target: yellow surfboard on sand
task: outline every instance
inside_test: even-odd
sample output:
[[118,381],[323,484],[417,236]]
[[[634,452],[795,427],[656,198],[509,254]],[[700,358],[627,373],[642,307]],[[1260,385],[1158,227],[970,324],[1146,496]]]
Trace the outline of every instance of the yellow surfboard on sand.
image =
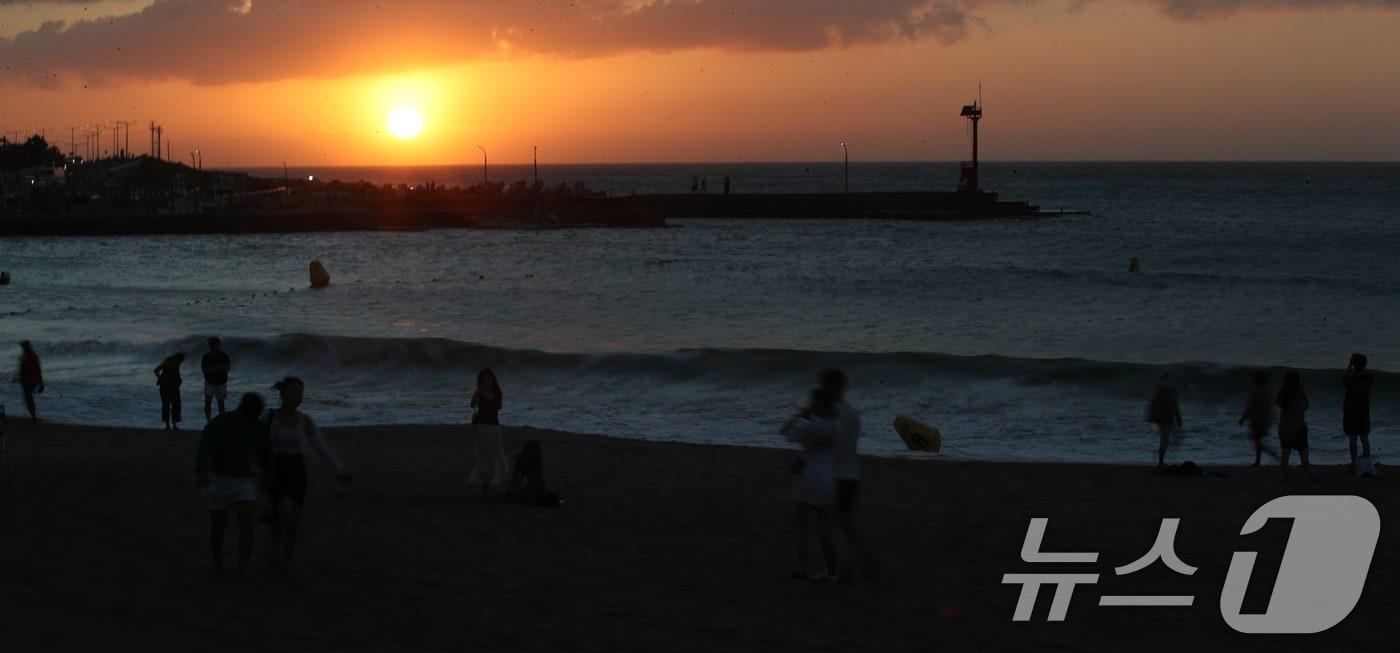
[[894,428],[909,449],[933,452],[938,452],[941,448],[941,434],[936,428],[909,417],[900,415],[894,419]]

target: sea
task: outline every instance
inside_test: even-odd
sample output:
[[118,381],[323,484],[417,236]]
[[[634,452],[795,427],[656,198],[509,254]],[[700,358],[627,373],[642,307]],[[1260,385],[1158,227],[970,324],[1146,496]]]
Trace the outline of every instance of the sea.
[[[1143,414],[1154,384],[1166,372],[1181,395],[1184,429],[1168,458],[1208,464],[1252,462],[1246,430],[1238,425],[1251,371],[1266,368],[1275,387],[1286,367],[1300,370],[1312,405],[1307,413],[1315,462],[1343,464],[1348,456],[1341,428],[1341,373],[1353,351],[1367,354],[1376,373],[1372,444],[1380,461],[1400,445],[1400,290],[1400,163],[1098,163],[992,162],[983,164],[983,187],[1048,208],[1089,212],[1035,219],[934,222],[845,220],[836,208],[805,220],[675,219],[664,229],[484,230],[192,236],[26,237],[0,239],[0,266],[14,281],[0,288],[0,343],[31,339],[43,360],[48,391],[40,397],[41,418],[120,426],[160,427],[153,368],[164,356],[183,351],[185,427],[203,424],[199,359],[209,335],[219,335],[233,362],[231,392],[263,391],[284,374],[306,379],[308,413],[327,425],[466,423],[476,373],[492,367],[504,388],[503,423],[640,439],[780,447],[779,424],[801,407],[822,368],[839,367],[850,377],[849,401],[861,411],[866,453],[912,456],[892,428],[895,416],[908,415],[942,430],[944,458],[1155,463],[1156,433]],[[728,175],[733,192],[949,190],[957,179],[957,163],[854,163],[822,163],[540,165],[545,184],[580,182],[616,194],[689,191],[696,180],[716,194]],[[472,185],[484,174],[480,165],[430,168],[289,168],[285,174],[381,184]],[[329,289],[308,290],[308,262],[322,260],[333,278]],[[532,166],[494,166],[485,172],[492,180],[534,179]],[[0,391],[11,421],[23,412],[19,387],[7,384]],[[280,177],[281,167],[252,171]]]

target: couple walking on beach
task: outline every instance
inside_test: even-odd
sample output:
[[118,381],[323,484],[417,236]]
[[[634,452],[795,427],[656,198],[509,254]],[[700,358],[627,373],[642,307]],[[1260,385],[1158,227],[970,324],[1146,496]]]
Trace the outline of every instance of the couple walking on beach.
[[[879,566],[854,524],[859,478],[858,440],[861,435],[859,412],[843,399],[848,379],[840,369],[828,369],[820,374],[819,387],[812,391],[808,407],[788,420],[781,428],[781,435],[802,448],[793,468],[798,538],[796,578],[838,578],[848,583],[855,579],[856,565],[867,580],[879,583]],[[825,569],[812,575],[807,564],[811,526],[814,517],[817,529],[816,534],[821,547]]]
[[304,399],[305,383],[297,377],[286,377],[273,386],[280,396],[280,407],[264,412],[265,402],[258,393],[245,393],[234,411],[218,415],[208,423],[201,434],[196,460],[198,490],[207,497],[210,516],[210,545],[216,575],[224,571],[223,542],[227,524],[231,516],[237,519],[240,531],[238,574],[246,573],[253,547],[253,526],[258,500],[258,467],[261,471],[262,485],[271,503],[273,540],[268,562],[275,569],[288,572],[298,537],[298,524],[302,514],[307,488],[306,457],[311,448],[334,469],[338,482],[347,483],[353,478],[336,456],[311,418],[299,410]]

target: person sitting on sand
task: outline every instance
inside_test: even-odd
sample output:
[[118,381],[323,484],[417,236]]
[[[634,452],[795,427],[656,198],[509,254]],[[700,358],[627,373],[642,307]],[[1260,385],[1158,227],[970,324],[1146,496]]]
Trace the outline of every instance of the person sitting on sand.
[[273,455],[272,473],[268,485],[268,491],[273,507],[274,520],[272,553],[269,562],[274,568],[284,571],[290,570],[290,562],[296,546],[298,521],[303,510],[307,486],[306,462],[305,457],[308,447],[314,448],[319,456],[334,469],[338,482],[349,483],[353,477],[335,455],[311,418],[298,410],[304,399],[304,383],[300,378],[288,376],[274,385],[280,396],[281,407],[268,411],[262,425],[267,429]]
[[503,396],[493,370],[483,369],[478,373],[477,388],[470,400],[470,406],[475,409],[471,421],[475,437],[474,452],[474,466],[467,481],[472,484],[481,484],[482,498],[489,499],[491,486],[502,486],[508,484],[511,480],[502,442],[498,415],[503,403]]
[[239,522],[239,553],[237,573],[241,576],[246,572],[253,548],[254,530],[254,515],[257,503],[257,489],[253,467],[254,459],[265,472],[273,463],[270,443],[258,420],[265,406],[263,398],[255,393],[246,393],[233,413],[222,413],[209,422],[201,432],[196,461],[199,489],[208,496],[210,517],[210,545],[216,575],[224,573],[223,550],[224,537],[231,510]]
[[1359,353],[1353,353],[1342,381],[1345,391],[1343,407],[1343,429],[1348,438],[1351,464],[1354,470],[1358,457],[1358,438],[1363,446],[1362,456],[1368,458],[1372,455],[1369,440],[1370,429],[1370,406],[1369,397],[1375,379],[1374,375],[1366,371],[1368,362],[1367,357]]
[[1276,404],[1281,407],[1278,427],[1281,449],[1280,457],[1285,483],[1289,478],[1289,459],[1291,450],[1297,449],[1307,480],[1313,481],[1309,463],[1308,429],[1305,420],[1305,413],[1309,406],[1308,398],[1302,384],[1300,374],[1295,370],[1288,370],[1285,374],[1281,387],[1276,398]]
[[1273,416],[1273,406],[1268,388],[1268,373],[1260,368],[1251,375],[1251,386],[1246,405],[1239,421],[1239,425],[1250,424],[1250,436],[1253,444],[1255,456],[1253,466],[1261,466],[1261,454],[1266,451],[1272,456],[1276,455],[1264,445],[1264,439],[1272,426]]
[[167,430],[179,430],[178,424],[181,420],[181,401],[180,388],[182,381],[180,373],[180,367],[185,359],[183,353],[176,353],[163,360],[153,371],[157,379],[156,383],[158,387],[161,401],[161,418]]
[[45,386],[43,380],[41,362],[30,341],[24,340],[20,342],[21,354],[17,376],[19,384],[20,383],[25,405],[34,424],[38,424],[35,395],[44,393]]
[[502,497],[506,502],[547,506],[559,506],[561,502],[558,495],[548,490],[543,477],[542,464],[542,447],[537,440],[532,439],[525,442],[513,465],[511,489]]
[[[832,524],[832,514],[835,501],[835,484],[832,465],[832,446],[836,439],[835,405],[828,390],[819,388],[811,393],[809,406],[785,422],[779,431],[784,438],[801,446],[801,451],[794,467],[793,497],[795,501],[798,537],[796,578],[820,578],[835,579],[838,573]],[[817,534],[821,547],[825,565],[825,573],[811,574],[807,565],[810,522],[810,518],[814,513],[817,520]]]
[[1165,373],[1160,376],[1148,406],[1146,421],[1157,425],[1159,433],[1158,466],[1165,466],[1165,454],[1174,433],[1179,432],[1182,427],[1182,421],[1177,393],[1171,384],[1170,373]]

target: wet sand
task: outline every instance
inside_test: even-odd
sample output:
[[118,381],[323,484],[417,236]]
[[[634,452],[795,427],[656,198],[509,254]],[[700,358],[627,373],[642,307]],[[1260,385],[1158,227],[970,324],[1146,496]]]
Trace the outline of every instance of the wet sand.
[[[465,481],[472,462],[468,427],[406,426],[328,429],[330,441],[357,477],[352,485],[338,486],[324,465],[314,466],[295,570],[282,577],[260,563],[269,535],[262,526],[252,574],[208,580],[207,515],[193,479],[196,431],[171,432],[48,424],[32,427],[10,419],[8,477],[0,481],[0,635],[6,651],[123,649],[489,650],[1184,650],[1266,647],[1271,650],[1394,649],[1400,575],[1400,473],[1373,479],[1351,479],[1335,466],[1317,470],[1320,483],[1281,485],[1277,468],[1225,468],[1229,478],[1157,477],[1149,467],[866,459],[859,520],[884,566],[883,584],[792,580],[793,510],[788,498],[790,450],[643,442],[520,428],[504,430],[510,454],[528,437],[543,441],[546,477],[567,502],[561,510],[483,502]],[[1219,616],[1218,595],[1233,551],[1259,549],[1262,554],[1248,604],[1263,610],[1287,527],[1271,526],[1253,540],[1236,535],[1245,518],[1264,501],[1288,493],[1360,494],[1381,512],[1382,532],[1365,594],[1350,617],[1332,630],[1308,638],[1234,634]],[[1103,573],[1102,583],[1078,588],[1064,623],[1045,623],[1049,592],[1043,593],[1031,624],[1010,621],[1021,587],[1001,584],[1002,573],[1044,571],[1018,560],[1029,517],[1050,517],[1046,551],[1100,551],[1099,565],[1054,565],[1053,571]],[[1185,578],[1158,564],[1134,576],[1114,577],[1112,570],[1148,552],[1162,517],[1182,517],[1176,551],[1200,571]],[[1100,608],[1096,599],[1105,594],[1194,594],[1195,606],[1184,608]],[[236,529],[229,529],[225,557],[234,559]]]

